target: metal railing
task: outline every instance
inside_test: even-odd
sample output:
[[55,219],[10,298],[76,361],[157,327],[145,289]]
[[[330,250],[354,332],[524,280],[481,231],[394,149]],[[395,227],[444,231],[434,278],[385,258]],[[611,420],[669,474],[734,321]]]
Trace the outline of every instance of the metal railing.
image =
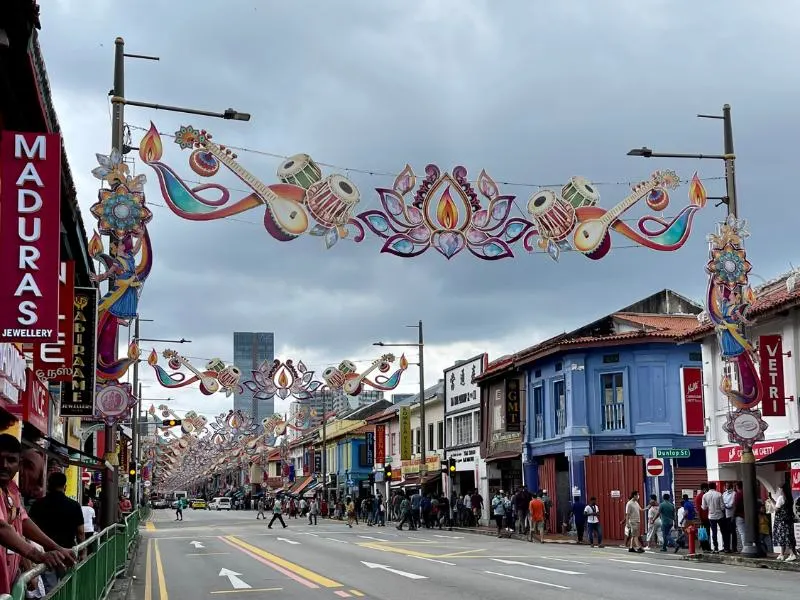
[[[86,557],[64,576],[53,590],[48,593],[47,600],[101,600],[108,595],[117,577],[126,570],[129,552],[138,535],[139,524],[144,514],[143,509],[139,509],[126,517],[123,523],[113,525],[85,540],[72,549],[78,554],[86,553]],[[28,583],[46,571],[45,565],[39,565],[34,568],[21,574],[15,582],[10,595],[0,595],[0,600],[25,600]]]

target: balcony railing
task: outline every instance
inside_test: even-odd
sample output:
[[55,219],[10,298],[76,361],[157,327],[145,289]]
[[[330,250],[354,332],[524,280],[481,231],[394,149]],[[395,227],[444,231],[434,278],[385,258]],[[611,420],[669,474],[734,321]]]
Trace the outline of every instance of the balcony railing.
[[567,423],[566,414],[566,408],[560,408],[555,411],[555,415],[556,435],[564,435]]
[[540,413],[534,416],[534,439],[544,439],[544,416]]
[[624,403],[613,403],[604,405],[603,409],[603,430],[607,431],[624,430],[625,428],[625,407]]
[[[138,535],[138,529],[143,509],[139,509],[126,517],[123,523],[113,525],[94,535],[78,545],[73,549],[77,554],[87,550],[87,557],[71,570],[47,596],[47,600],[99,600],[107,596],[118,575],[124,572],[127,566],[130,550]],[[25,600],[28,583],[46,570],[44,564],[38,566],[20,575],[14,584],[10,595],[0,595],[0,600]]]

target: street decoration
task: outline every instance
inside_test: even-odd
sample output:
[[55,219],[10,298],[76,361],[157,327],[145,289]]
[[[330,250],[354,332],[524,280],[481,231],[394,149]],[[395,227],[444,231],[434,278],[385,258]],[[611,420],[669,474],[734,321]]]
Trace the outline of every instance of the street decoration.
[[[139,348],[135,339],[130,343],[124,356],[118,357],[119,327],[128,325],[138,314],[138,302],[145,282],[152,268],[152,248],[147,226],[153,215],[146,205],[144,193],[145,176],[131,174],[118,148],[107,155],[97,154],[98,167],[91,172],[101,183],[97,202],[89,209],[97,221],[97,228],[89,243],[89,255],[101,265],[101,272],[91,278],[96,282],[108,282],[108,287],[98,306],[97,347],[97,393],[96,416],[111,425],[126,417],[134,400],[133,393],[119,382],[132,364],[139,359]],[[109,236],[107,253],[101,235]]]
[[723,362],[725,367],[719,388],[727,398],[733,408],[724,427],[731,441],[747,446],[762,439],[767,426],[757,408],[763,397],[763,387],[759,375],[754,347],[746,335],[745,327],[750,324],[746,315],[756,298],[749,284],[749,276],[752,266],[747,259],[743,241],[749,236],[745,221],[730,215],[719,225],[715,234],[709,235],[709,259],[706,266],[708,281],[706,300],[706,309],[709,319],[715,328]]
[[464,166],[457,166],[449,173],[432,164],[425,166],[425,176],[417,185],[417,176],[408,164],[395,179],[392,188],[377,188],[382,208],[355,213],[362,196],[354,183],[340,174],[323,176],[321,168],[306,154],[293,155],[279,166],[276,175],[280,183],[266,184],[238,162],[238,155],[228,148],[213,141],[211,133],[183,125],[175,134],[175,142],[183,150],[191,150],[188,167],[201,178],[215,178],[223,165],[253,191],[234,201],[231,190],[220,183],[205,183],[192,187],[162,160],[163,148],[160,134],[153,123],[139,145],[140,158],[155,171],[166,205],[179,217],[193,221],[207,221],[228,218],[263,206],[265,230],[276,240],[286,242],[306,234],[323,238],[328,249],[346,237],[357,243],[365,240],[367,230],[384,240],[380,251],[409,259],[433,249],[448,260],[465,250],[481,260],[496,260],[515,257],[513,246],[520,242],[527,252],[544,251],[557,261],[562,251],[575,250],[596,261],[606,256],[612,248],[610,230],[641,246],[660,251],[678,250],[688,239],[696,212],[706,205],[706,193],[696,173],[689,185],[689,202],[670,220],[650,213],[638,219],[634,228],[621,219],[633,206],[644,201],[650,211],[661,214],[670,204],[669,191],[676,189],[681,181],[673,171],[656,172],[646,181],[634,185],[630,194],[608,210],[597,206],[601,196],[594,185],[583,177],[573,177],[558,191],[543,189],[532,195],[522,216],[512,216],[516,196],[502,194],[496,182],[482,170],[474,187]]
[[[349,396],[358,396],[366,386],[382,391],[390,391],[400,384],[402,375],[408,367],[408,362],[403,354],[400,358],[397,369],[390,375],[386,377],[396,359],[393,354],[383,354],[360,374],[355,364],[347,360],[341,362],[338,366],[327,368],[323,373],[323,381],[314,378],[315,372],[308,369],[302,361],[276,359],[263,361],[251,374],[252,379],[241,381],[241,373],[236,366],[226,366],[221,359],[214,359],[207,364],[204,370],[198,369],[185,357],[168,348],[162,354],[168,361],[169,372],[158,364],[159,357],[155,349],[149,354],[148,363],[154,370],[160,385],[171,389],[185,387],[199,382],[199,390],[207,396],[222,390],[228,396],[237,391],[249,390],[255,399],[287,398],[291,396],[301,402],[312,398],[315,392],[322,390],[340,391]],[[380,373],[372,377],[368,376],[376,370]],[[184,369],[193,375],[188,376],[180,369]]]

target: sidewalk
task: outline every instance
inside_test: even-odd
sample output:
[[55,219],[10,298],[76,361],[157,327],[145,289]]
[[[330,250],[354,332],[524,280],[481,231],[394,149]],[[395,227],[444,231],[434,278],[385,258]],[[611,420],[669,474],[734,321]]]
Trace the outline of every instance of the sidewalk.
[[[477,527],[453,527],[452,531],[497,537],[497,529],[493,526],[481,526]],[[545,543],[573,544],[577,545],[577,539],[572,536],[557,534],[546,534]],[[522,541],[527,541],[527,536],[521,534],[508,532],[504,531],[502,537],[505,539],[514,539]]]
[[736,554],[720,554],[703,553],[699,554],[689,555],[684,556],[684,560],[717,564],[723,564],[747,567],[752,568],[763,568],[777,570],[800,572],[800,561],[785,562],[776,560],[774,557],[760,558],[754,558],[746,557]]

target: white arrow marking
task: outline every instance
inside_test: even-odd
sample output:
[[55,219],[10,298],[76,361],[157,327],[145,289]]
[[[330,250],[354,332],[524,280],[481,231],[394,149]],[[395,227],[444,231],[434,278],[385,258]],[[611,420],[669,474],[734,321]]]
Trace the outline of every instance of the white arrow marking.
[[388,540],[383,539],[369,536],[359,535],[358,537],[365,539],[373,540],[381,542],[388,542]]
[[283,541],[290,544],[295,545],[297,545],[301,543],[299,542],[285,538],[279,537],[278,536],[277,541]]
[[567,570],[564,570],[555,568],[529,564],[519,561],[508,560],[502,559],[491,559],[502,564],[525,566],[531,568],[571,575],[583,575],[584,573]]
[[230,583],[234,589],[250,589],[253,587],[248,584],[239,578],[241,574],[231,570],[224,568],[220,570],[219,575],[221,577],[227,577]]
[[677,566],[665,564],[658,564],[641,561],[617,559],[609,559],[610,561],[636,565],[653,566],[682,570],[718,574],[724,574],[725,571]]
[[485,573],[507,578],[515,580],[538,584],[541,585],[567,590],[572,588],[551,583],[544,582],[515,576],[511,575],[488,571],[485,571]]
[[194,549],[202,549],[205,547],[204,546],[201,542],[197,541],[188,542],[196,548]]
[[464,538],[460,536],[456,536],[438,535],[434,534],[433,537],[449,539],[464,539]]
[[423,579],[427,579],[427,577],[403,571],[392,568],[386,565],[382,565],[375,563],[361,561],[365,566],[371,569],[379,569],[399,575],[407,578],[416,580]]

